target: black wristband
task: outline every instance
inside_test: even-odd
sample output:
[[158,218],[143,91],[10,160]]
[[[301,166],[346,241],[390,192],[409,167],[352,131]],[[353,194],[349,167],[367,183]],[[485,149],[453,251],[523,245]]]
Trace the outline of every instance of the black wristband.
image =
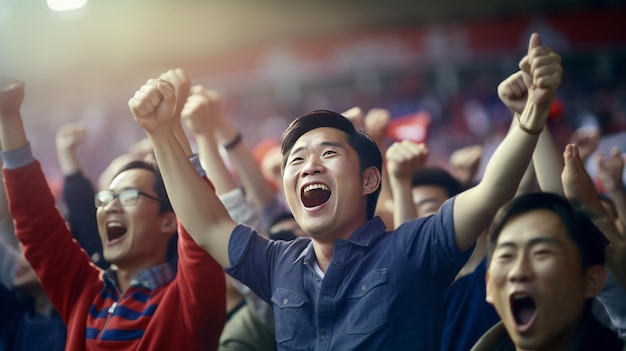
[[224,149],[229,150],[233,148],[239,144],[242,140],[242,134],[239,132],[232,140],[227,143],[222,145]]

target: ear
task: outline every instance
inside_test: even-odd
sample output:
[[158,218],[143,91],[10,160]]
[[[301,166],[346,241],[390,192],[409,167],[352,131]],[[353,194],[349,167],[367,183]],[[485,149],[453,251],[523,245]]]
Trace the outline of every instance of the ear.
[[493,305],[493,299],[491,293],[491,288],[489,283],[490,281],[490,275],[488,270],[486,273],[485,279],[486,283],[486,301],[491,304]]
[[585,276],[585,298],[592,298],[599,294],[605,286],[606,278],[606,270],[604,266],[598,265],[594,265],[586,269]]
[[375,192],[379,188],[381,181],[381,174],[379,170],[374,166],[372,166],[363,171],[363,195],[368,195]]
[[176,232],[177,228],[177,219],[174,213],[174,212],[169,211],[171,212],[166,212],[162,214],[160,219],[161,223],[161,232],[168,235],[168,236],[173,233]]

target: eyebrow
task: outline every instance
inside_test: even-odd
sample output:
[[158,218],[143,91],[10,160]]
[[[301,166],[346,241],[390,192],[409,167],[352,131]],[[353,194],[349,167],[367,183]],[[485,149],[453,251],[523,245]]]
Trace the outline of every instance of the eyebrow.
[[[544,243],[546,244],[555,246],[560,247],[562,246],[560,242],[553,238],[547,237],[538,237],[530,240],[528,243],[529,246],[532,247],[536,245]],[[506,247],[512,247],[514,248],[518,246],[516,242],[512,241],[508,241],[500,243],[496,246],[496,249]]]
[[[323,141],[318,145],[314,147],[320,147],[327,146],[336,147],[344,149],[345,148],[343,144],[338,142],[330,141]],[[306,147],[302,146],[292,150],[293,151],[289,153],[289,156],[291,156],[305,149],[305,148]]]

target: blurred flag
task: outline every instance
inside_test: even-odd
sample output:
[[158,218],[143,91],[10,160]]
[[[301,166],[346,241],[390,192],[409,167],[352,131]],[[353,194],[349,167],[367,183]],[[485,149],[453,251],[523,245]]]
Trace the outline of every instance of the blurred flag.
[[427,141],[431,117],[429,113],[424,111],[421,111],[416,113],[393,118],[388,127],[387,131],[388,137],[394,141],[409,140],[419,143],[424,143]]

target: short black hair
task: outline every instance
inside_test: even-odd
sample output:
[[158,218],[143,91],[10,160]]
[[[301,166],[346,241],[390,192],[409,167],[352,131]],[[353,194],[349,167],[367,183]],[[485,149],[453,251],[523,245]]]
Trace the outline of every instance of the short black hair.
[[150,171],[154,173],[155,177],[153,184],[153,189],[157,195],[159,199],[160,206],[159,210],[159,214],[162,214],[166,212],[173,212],[173,208],[171,204],[158,166],[154,163],[142,160],[134,160],[127,163],[123,166],[120,169],[113,178],[117,177],[122,172],[134,169],[142,169]]
[[[343,131],[347,136],[347,142],[358,154],[361,172],[374,165],[382,175],[382,155],[377,145],[369,135],[362,131],[357,129],[350,120],[338,113],[326,110],[315,110],[303,116],[296,118],[283,133],[281,139],[281,151],[283,158],[282,167],[285,167],[287,160],[287,156],[299,138],[307,132],[317,128],[327,127],[337,129]],[[367,216],[370,220],[374,215],[379,194],[380,194],[380,184],[378,189],[367,196]]]
[[434,166],[432,167],[427,167],[417,170],[412,176],[412,187],[425,186],[435,186],[443,188],[446,192],[449,198],[450,198],[460,193],[464,189],[460,181],[443,168]]
[[489,229],[487,245],[487,257],[491,260],[499,235],[508,221],[517,216],[535,210],[544,209],[554,212],[564,224],[570,239],[577,245],[580,255],[582,268],[586,269],[594,265],[604,265],[605,257],[605,248],[609,243],[603,234],[583,212],[576,206],[560,195],[544,192],[536,192],[518,196],[503,206],[496,215]]

